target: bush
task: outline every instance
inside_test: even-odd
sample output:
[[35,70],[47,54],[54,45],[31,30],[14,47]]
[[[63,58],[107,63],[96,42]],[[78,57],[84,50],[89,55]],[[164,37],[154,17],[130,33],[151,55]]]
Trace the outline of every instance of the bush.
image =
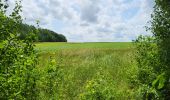
[[140,83],[144,84],[149,83],[151,86],[152,81],[156,78],[157,75],[161,73],[160,69],[161,69],[159,65],[160,65],[160,62],[158,58],[159,54],[158,56],[158,48],[155,42],[155,41],[154,37],[144,36],[139,36],[137,40],[135,42],[136,49],[136,53],[135,57],[137,62],[137,64],[139,71],[138,80],[139,78]]
[[16,5],[11,15],[6,17],[5,13],[8,6],[7,3],[0,1],[0,21],[1,19],[0,26],[0,56],[0,99],[35,99],[37,95],[36,82],[36,76],[34,73],[37,60],[36,52],[34,50],[34,46],[33,41],[34,35],[31,33],[29,33],[29,37],[26,37],[25,40],[20,40],[19,37],[20,33],[19,32],[19,28],[18,23],[22,23],[22,21],[21,16],[18,14],[21,10],[20,2],[16,2]]
[[154,42],[150,42],[150,39],[146,38],[139,37],[139,38],[137,41],[137,51],[138,51],[136,59],[138,63],[138,67],[142,70],[138,71],[140,72],[138,76],[140,77],[139,79],[143,85],[149,87],[149,90],[153,90],[156,91],[154,95],[153,92],[150,93],[146,91],[146,98],[153,99],[155,99],[155,97],[158,99],[170,99],[170,81],[169,83],[170,75],[170,45],[167,44],[170,44],[170,32],[169,28],[170,24],[170,1],[168,0],[155,0],[154,12],[153,13],[151,17],[152,17],[151,23],[151,27],[149,28],[148,28],[153,34]]

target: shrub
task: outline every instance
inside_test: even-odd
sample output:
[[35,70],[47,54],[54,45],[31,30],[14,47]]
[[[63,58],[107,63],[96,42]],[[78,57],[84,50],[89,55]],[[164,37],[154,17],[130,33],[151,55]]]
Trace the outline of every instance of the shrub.
[[[141,82],[142,86],[145,86],[149,88],[146,91],[146,95],[143,96],[150,99],[170,99],[170,81],[169,83],[170,75],[170,45],[168,45],[170,42],[170,29],[169,31],[170,23],[170,1],[168,0],[155,0],[154,12],[153,13],[151,17],[152,17],[151,23],[151,27],[147,28],[153,33],[154,42],[150,42],[150,39],[148,38],[144,38],[138,37],[140,38],[136,41],[137,43],[137,54],[136,61],[137,59],[139,70],[140,68],[139,75],[137,76],[141,77],[139,79]],[[151,92],[154,90],[156,92]]]
[[30,32],[28,36],[25,40],[20,40],[19,37],[20,33],[18,32],[19,28],[18,23],[22,23],[21,15],[20,17],[19,13],[21,10],[20,2],[16,2],[16,5],[11,15],[10,16],[6,16],[6,10],[8,7],[7,0],[5,2],[1,1],[0,2],[0,21],[1,19],[0,26],[0,75],[0,99],[35,99],[36,97],[37,92],[36,87],[36,74],[34,74],[35,68],[37,62],[37,58],[36,53],[34,50],[34,46],[33,41],[34,35]]

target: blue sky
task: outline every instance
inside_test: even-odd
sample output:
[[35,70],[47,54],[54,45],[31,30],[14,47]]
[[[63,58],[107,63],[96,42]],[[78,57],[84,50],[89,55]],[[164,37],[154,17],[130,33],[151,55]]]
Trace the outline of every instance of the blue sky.
[[[119,42],[130,41],[134,39],[141,34],[146,35],[152,34],[150,32],[146,32],[144,26],[146,26],[148,21],[150,20],[150,15],[152,12],[154,3],[152,2],[155,0],[23,0],[22,4],[23,6],[23,10],[22,14],[23,18],[26,18],[25,22],[29,24],[35,24],[35,20],[40,20],[40,25],[41,27],[50,29],[58,33],[60,33],[66,36],[69,42]],[[14,0],[9,0],[10,5],[14,5]]]

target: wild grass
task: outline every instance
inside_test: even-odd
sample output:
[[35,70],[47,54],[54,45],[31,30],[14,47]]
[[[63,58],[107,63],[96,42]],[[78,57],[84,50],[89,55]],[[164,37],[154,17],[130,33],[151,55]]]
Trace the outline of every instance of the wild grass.
[[[56,61],[56,63],[59,67],[62,73],[62,78],[60,83],[60,87],[56,87],[55,89],[59,91],[55,94],[61,99],[66,100],[76,100],[92,98],[95,100],[98,100],[95,98],[100,97],[101,97],[107,100],[111,99],[135,99],[137,96],[134,90],[135,88],[131,82],[130,78],[135,77],[136,77],[137,71],[137,67],[135,66],[135,62],[132,60],[134,59],[133,50],[131,43],[89,43],[77,44],[57,43],[45,43],[40,44],[36,44],[39,49],[42,48],[41,50],[45,50],[45,52],[41,53],[40,57],[39,58],[39,68],[40,70],[44,70],[45,66],[48,66],[48,62],[51,57],[53,57]],[[92,97],[88,94],[90,90],[92,93],[90,92],[92,95],[95,90],[101,94],[106,94],[104,95],[98,95],[94,94],[96,97]],[[41,94],[42,98],[45,98],[45,92],[42,91]],[[99,83],[94,83],[98,81],[98,80],[103,82],[102,85],[99,81]],[[92,89],[97,84],[97,89]],[[68,49],[64,49],[61,47],[64,47]],[[47,47],[49,51],[46,49]],[[107,99],[107,97],[111,97],[109,98]],[[106,92],[111,91],[108,93]]]

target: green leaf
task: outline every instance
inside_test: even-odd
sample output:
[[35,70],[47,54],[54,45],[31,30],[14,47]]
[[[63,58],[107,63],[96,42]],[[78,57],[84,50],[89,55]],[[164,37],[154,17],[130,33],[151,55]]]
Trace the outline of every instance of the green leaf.
[[154,88],[161,89],[164,87],[164,84],[166,80],[164,76],[166,74],[164,73],[163,73],[158,76],[157,77],[152,83],[152,85]]
[[0,49],[4,47],[4,46],[1,42],[0,45]]
[[2,44],[7,44],[9,42],[6,40],[4,40]]
[[158,89],[162,89],[164,86],[164,84],[166,80],[164,76],[161,76],[159,80],[159,82]]
[[14,34],[10,34],[10,37],[14,38],[16,36]]
[[152,82],[152,86],[155,88],[158,81],[158,79],[156,79]]

